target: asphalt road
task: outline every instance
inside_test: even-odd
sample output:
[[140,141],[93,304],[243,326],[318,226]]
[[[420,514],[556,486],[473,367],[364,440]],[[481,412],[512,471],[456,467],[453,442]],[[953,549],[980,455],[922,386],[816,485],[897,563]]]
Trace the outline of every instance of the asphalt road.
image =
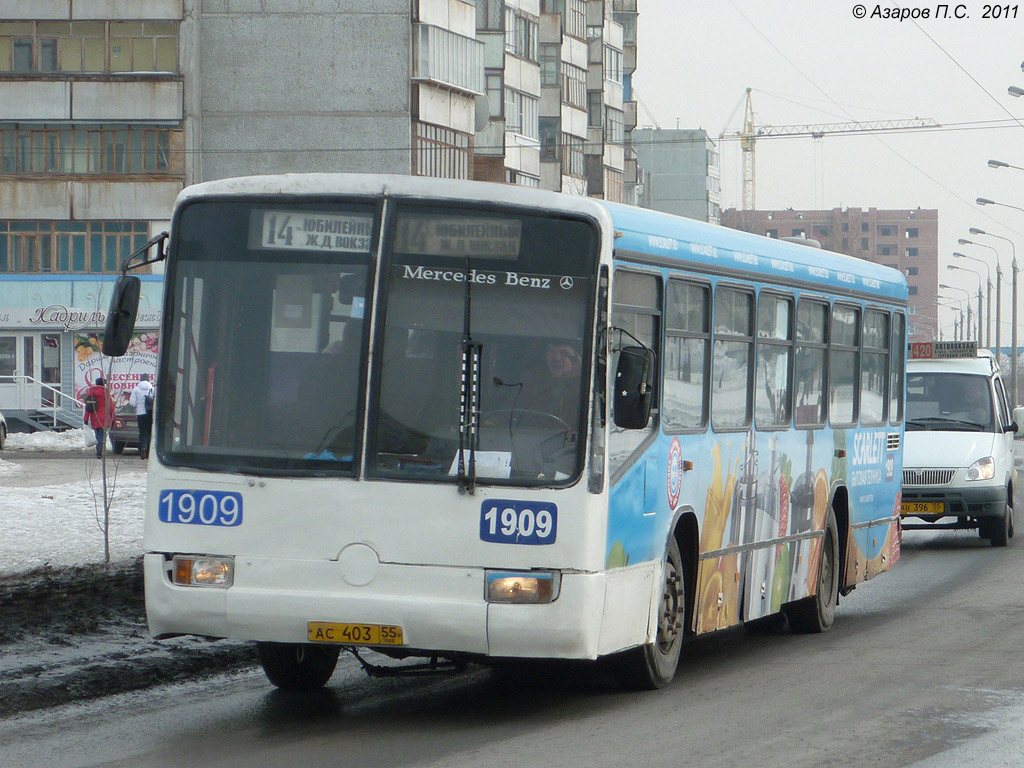
[[178,766],[186,753],[216,766],[617,766],[625,765],[904,766],[1019,765],[1024,733],[1024,534],[1004,549],[991,548],[973,532],[907,532],[898,566],[842,600],[833,629],[823,636],[749,635],[740,628],[690,642],[675,682],[659,692],[621,693],[601,670],[585,665],[519,667],[502,673],[477,667],[453,676],[368,679],[347,656],[326,689],[314,695],[287,695],[273,689],[257,671],[153,689],[0,720],[0,764],[14,766]]

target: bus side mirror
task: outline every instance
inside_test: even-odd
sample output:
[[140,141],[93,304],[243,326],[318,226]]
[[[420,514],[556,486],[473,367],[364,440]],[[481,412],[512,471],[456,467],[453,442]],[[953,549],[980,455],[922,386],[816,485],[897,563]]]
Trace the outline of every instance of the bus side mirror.
[[643,347],[631,346],[620,349],[614,384],[614,395],[613,399],[614,419],[616,426],[627,429],[642,429],[647,426],[653,402],[655,360],[654,351]]
[[138,277],[122,275],[115,284],[107,315],[102,346],[103,354],[110,357],[119,357],[125,354],[134,329],[140,296],[141,282]]

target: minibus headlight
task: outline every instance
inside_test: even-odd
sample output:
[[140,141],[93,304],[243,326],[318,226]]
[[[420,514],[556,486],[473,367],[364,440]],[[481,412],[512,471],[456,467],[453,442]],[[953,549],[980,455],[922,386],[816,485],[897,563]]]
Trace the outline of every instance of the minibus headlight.
[[988,480],[994,477],[994,458],[990,456],[979,459],[975,462],[967,469],[966,478],[968,481],[981,480]]
[[234,557],[178,556],[174,556],[172,560],[171,577],[174,584],[184,586],[228,588],[233,584]]
[[486,571],[486,601],[496,603],[550,603],[557,598],[560,587],[560,573],[556,571],[528,571],[524,572]]

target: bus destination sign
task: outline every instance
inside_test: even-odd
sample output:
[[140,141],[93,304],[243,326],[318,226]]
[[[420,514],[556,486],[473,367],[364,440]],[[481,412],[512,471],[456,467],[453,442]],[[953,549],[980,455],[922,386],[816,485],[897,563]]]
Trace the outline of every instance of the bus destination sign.
[[910,344],[910,353],[909,358],[913,360],[920,359],[935,359],[939,360],[950,359],[977,358],[978,345],[976,341],[934,341],[932,342],[914,342]]
[[258,230],[259,243],[255,246],[261,249],[300,250],[314,250],[351,253],[370,253],[373,231],[373,217],[369,215],[352,214],[342,215],[326,214],[319,212],[283,211],[265,210],[260,212],[261,220]]
[[522,223],[519,219],[437,215],[407,214],[399,218],[396,235],[395,252],[413,255],[430,255],[460,257],[477,257],[507,259],[517,259],[520,247]]

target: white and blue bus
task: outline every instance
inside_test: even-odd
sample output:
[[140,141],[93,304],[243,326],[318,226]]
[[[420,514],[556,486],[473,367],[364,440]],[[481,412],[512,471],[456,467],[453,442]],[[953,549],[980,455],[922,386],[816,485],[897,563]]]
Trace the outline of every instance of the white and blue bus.
[[[331,677],[340,649],[461,661],[519,658],[609,659],[625,683],[658,688],[673,679],[684,638],[744,623],[786,620],[795,631],[820,632],[829,628],[840,596],[898,559],[907,285],[901,273],[866,261],[637,208],[506,185],[394,176],[312,174],[230,179],[187,187],[176,201],[166,253],[166,280],[155,421],[144,529],[145,606],[154,637],[188,634],[253,640],[270,681],[286,689],[320,687]],[[126,342],[138,293],[126,274],[114,295],[104,343],[111,356]],[[154,237],[157,255],[137,254],[125,268],[165,258],[164,242]]]

